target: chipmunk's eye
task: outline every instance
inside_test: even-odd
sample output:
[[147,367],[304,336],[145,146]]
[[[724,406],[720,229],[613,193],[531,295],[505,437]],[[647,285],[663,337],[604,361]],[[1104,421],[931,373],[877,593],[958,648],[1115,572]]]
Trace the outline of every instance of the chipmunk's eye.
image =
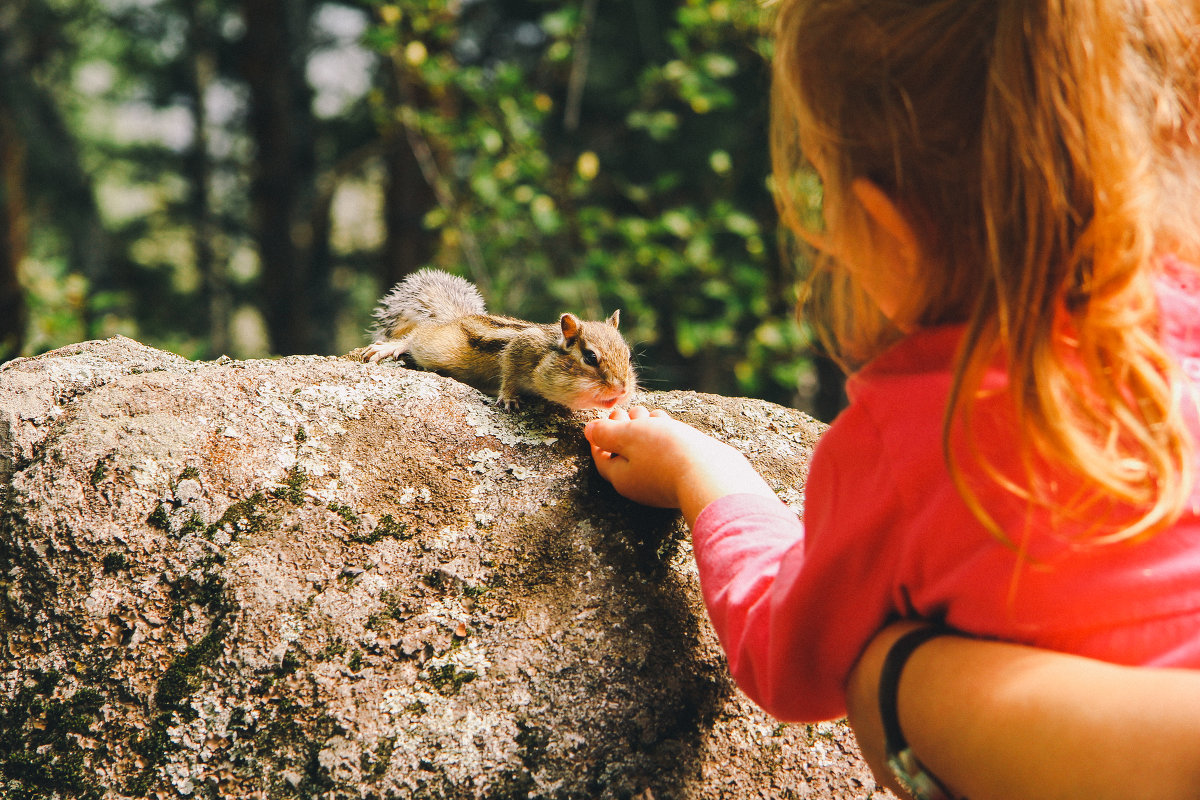
[[595,351],[588,349],[584,349],[582,352],[582,359],[586,365],[593,367],[599,366],[599,358]]

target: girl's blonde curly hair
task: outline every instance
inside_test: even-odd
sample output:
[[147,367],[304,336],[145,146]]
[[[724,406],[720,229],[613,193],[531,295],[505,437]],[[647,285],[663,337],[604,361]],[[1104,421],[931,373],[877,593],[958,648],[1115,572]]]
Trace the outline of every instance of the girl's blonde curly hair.
[[[851,181],[870,179],[905,213],[923,245],[923,272],[912,288],[911,322],[918,326],[966,324],[942,437],[947,460],[966,500],[993,534],[1008,542],[961,476],[950,432],[967,429],[986,369],[999,362],[1007,369],[1010,406],[1023,427],[1015,443],[1026,466],[1022,479],[1002,478],[991,464],[982,467],[1031,504],[1058,503],[1034,464],[1058,464],[1091,489],[1072,499],[1076,515],[1102,502],[1137,509],[1116,523],[1098,521],[1090,532],[1092,541],[1136,539],[1160,531],[1179,515],[1194,488],[1193,446],[1181,415],[1178,368],[1160,344],[1155,283],[1164,252],[1196,261],[1200,230],[1200,2],[1182,0],[780,0],[775,19],[772,143],[777,201],[786,225],[819,248],[852,222]],[[850,270],[831,257],[819,260],[810,285],[827,346],[850,368],[867,361],[901,335],[876,309]],[[814,163],[821,168],[827,231],[815,230],[796,180]]]

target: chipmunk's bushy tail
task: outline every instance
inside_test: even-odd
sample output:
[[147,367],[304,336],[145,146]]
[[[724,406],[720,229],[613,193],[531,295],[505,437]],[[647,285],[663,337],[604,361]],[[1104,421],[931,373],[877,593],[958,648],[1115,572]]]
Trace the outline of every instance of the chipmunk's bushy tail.
[[446,322],[466,316],[486,314],[484,301],[474,284],[462,278],[439,270],[427,268],[411,274],[398,283],[383,297],[374,313],[376,321],[371,333],[377,343],[393,336],[395,331],[422,322]]

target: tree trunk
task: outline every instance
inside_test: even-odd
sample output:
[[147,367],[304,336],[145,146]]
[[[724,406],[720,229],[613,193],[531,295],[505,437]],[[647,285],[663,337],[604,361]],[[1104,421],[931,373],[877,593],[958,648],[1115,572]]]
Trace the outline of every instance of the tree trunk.
[[10,119],[6,92],[0,86],[0,363],[19,356],[25,341],[27,310],[23,293],[19,280],[19,269],[26,251],[25,146]]
[[19,34],[19,12],[10,7],[6,13],[0,13],[0,363],[19,356],[26,341],[27,307],[19,279],[20,265],[25,255],[27,222],[26,178],[27,150],[23,134],[17,123],[20,115],[16,84],[20,70],[13,68],[22,59],[13,39]]
[[251,93],[250,126],[257,150],[251,197],[261,268],[261,303],[273,352],[280,354],[327,352],[332,328],[313,317],[317,297],[328,292],[328,248],[316,239],[327,234],[327,226],[313,226],[311,212],[316,192],[316,161],[310,91],[304,73],[308,43],[307,29],[311,8],[307,0],[241,0],[245,27],[243,68]]
[[[384,214],[385,218],[386,238],[380,272],[382,287],[386,289],[427,263],[433,254],[434,245],[431,235],[425,228],[423,222],[425,215],[437,205],[435,193],[423,174],[410,142],[401,125],[393,121],[383,132],[383,150],[386,173]],[[385,81],[389,107],[398,108],[403,103],[396,83],[398,78],[385,69],[380,72]]]
[[187,158],[186,171],[190,184],[189,204],[194,225],[193,248],[197,271],[201,276],[208,315],[209,350],[213,357],[228,353],[230,346],[230,330],[231,302],[225,265],[216,255],[216,244],[220,233],[214,217],[212,202],[212,160],[209,143],[206,99],[217,69],[212,27],[214,23],[211,4],[200,0],[190,0],[183,4],[189,27],[188,88],[192,98],[193,122],[193,143]]

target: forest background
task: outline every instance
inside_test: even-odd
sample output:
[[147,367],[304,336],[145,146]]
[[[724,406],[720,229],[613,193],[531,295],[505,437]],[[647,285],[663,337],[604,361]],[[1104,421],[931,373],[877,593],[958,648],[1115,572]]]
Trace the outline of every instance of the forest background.
[[[813,355],[809,334],[793,315],[802,265],[782,256],[770,187],[767,139],[770,47],[762,5],[754,0],[220,0],[3,0],[0,10],[0,360],[119,333],[191,358],[343,353],[366,342],[372,309],[383,290],[421,265],[437,265],[475,281],[495,312],[547,322],[566,309],[598,319],[618,307],[646,389],[686,389],[758,397],[803,408],[828,421],[841,403],[838,371]],[[820,186],[807,187],[817,208]]]

